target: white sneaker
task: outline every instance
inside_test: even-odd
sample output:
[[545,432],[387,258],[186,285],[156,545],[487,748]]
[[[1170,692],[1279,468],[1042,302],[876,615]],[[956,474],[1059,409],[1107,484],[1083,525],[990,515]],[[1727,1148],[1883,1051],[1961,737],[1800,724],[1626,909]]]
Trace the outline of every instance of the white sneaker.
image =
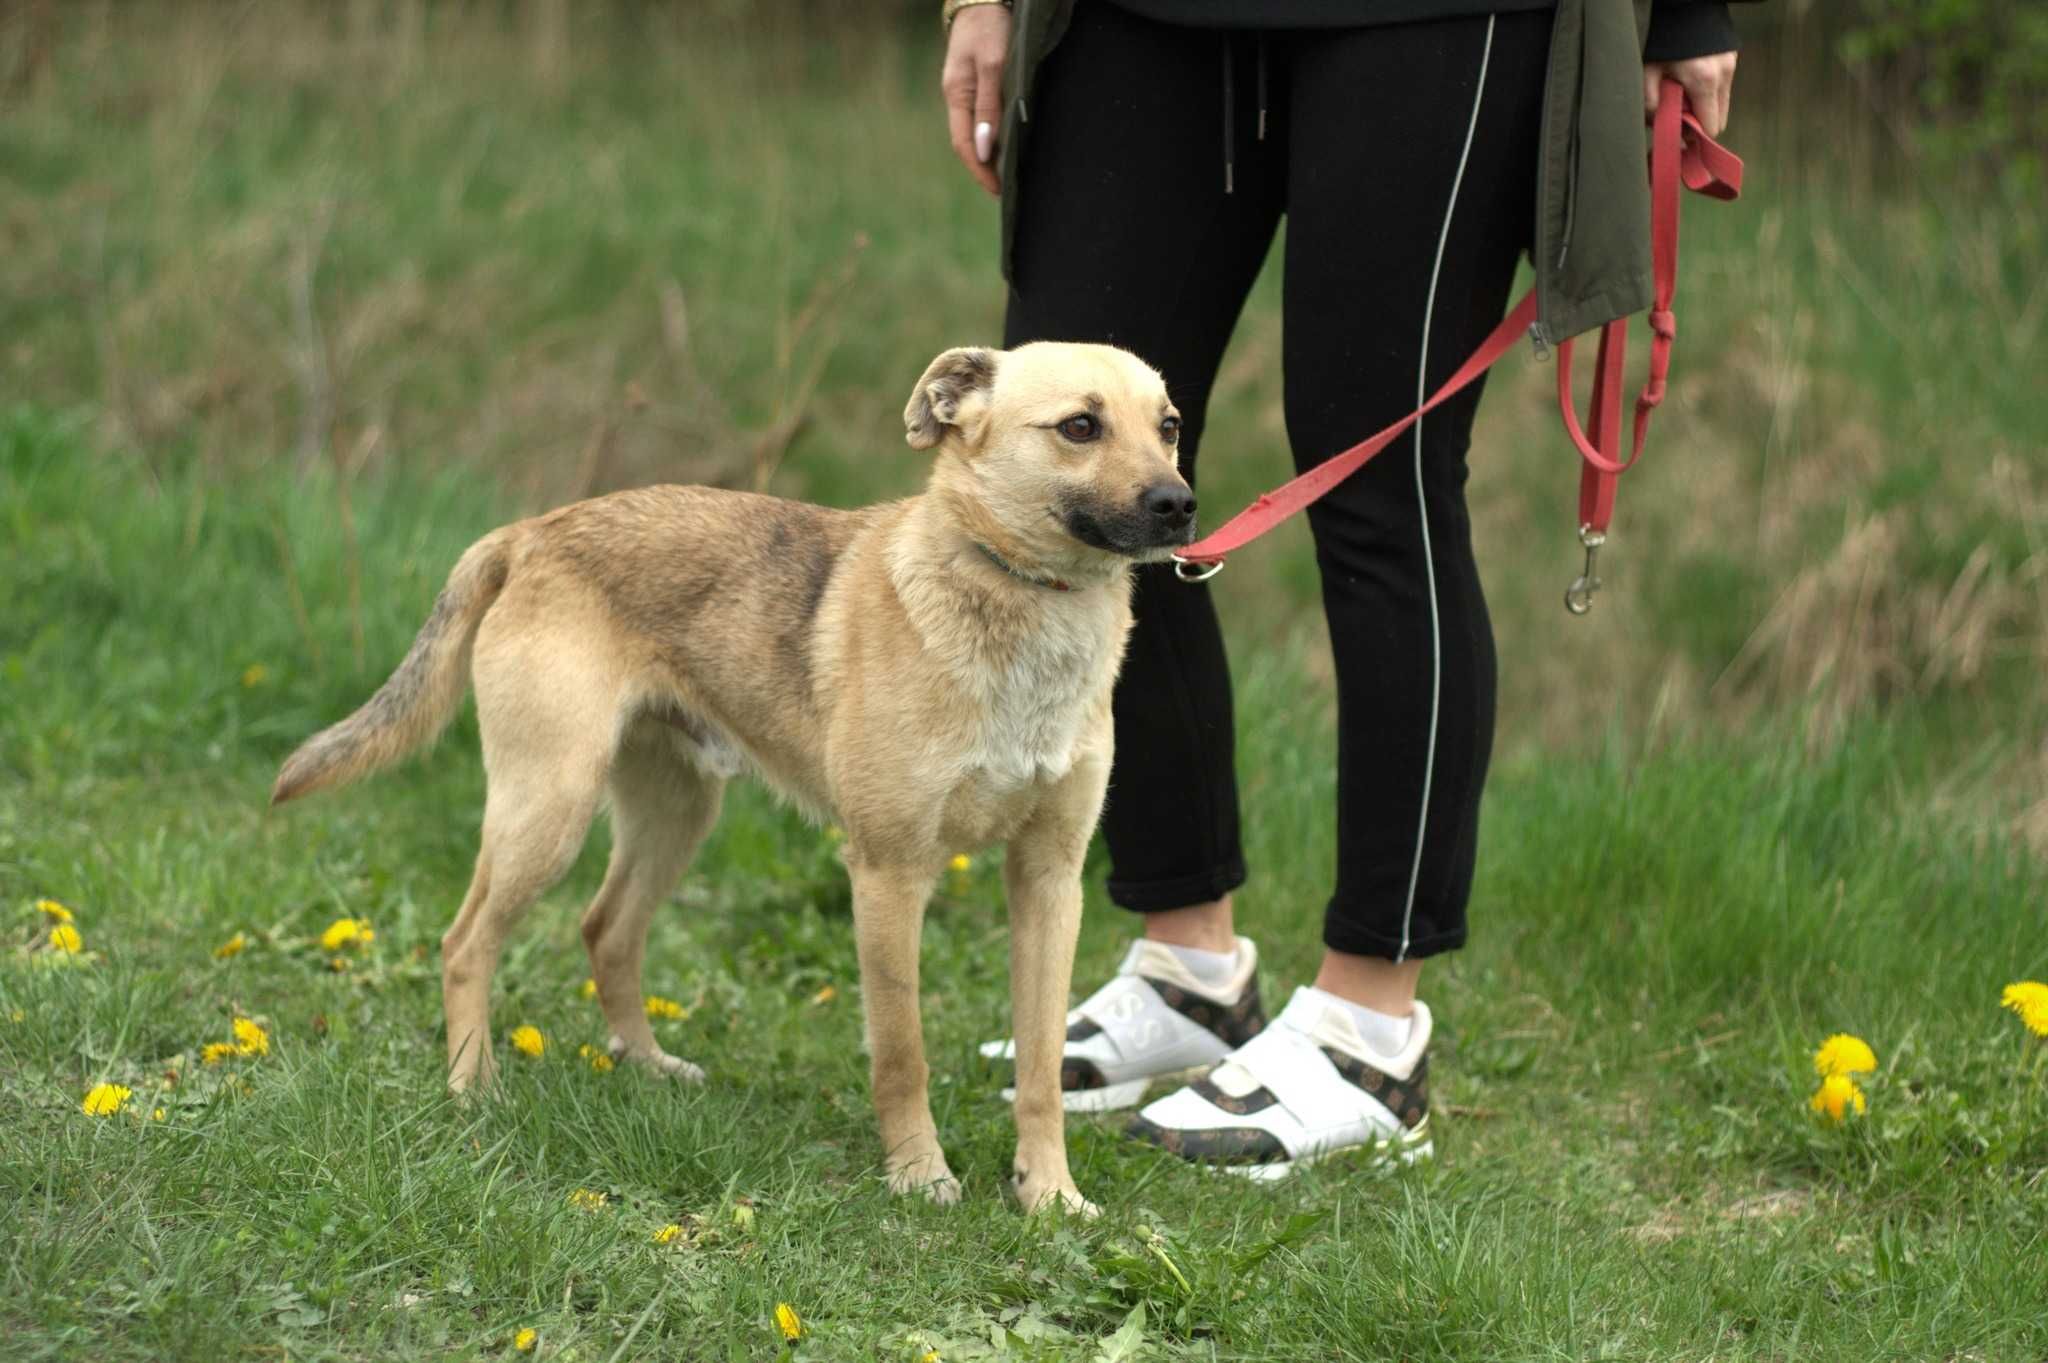
[[[1070,1013],[1060,1076],[1066,1108],[1074,1112],[1112,1111],[1137,1105],[1149,1085],[1162,1080],[1178,1080],[1218,1062],[1258,1034],[1266,1024],[1256,980],[1257,952],[1250,938],[1237,937],[1237,970],[1220,985],[1203,984],[1166,946],[1143,939],[1133,943],[1114,978]],[[987,1059],[1015,1063],[1014,1041],[985,1042],[978,1050]],[[1003,1097],[1014,1102],[1014,1087],[1005,1087]]]
[[1301,988],[1269,1026],[1206,1075],[1145,1107],[1131,1122],[1127,1134],[1190,1160],[1215,1164],[1229,1172],[1258,1179],[1280,1179],[1298,1165],[1356,1148],[1404,1165],[1429,1156],[1427,1050],[1433,1028],[1428,1008],[1416,1002],[1409,1040],[1397,1055],[1380,1055],[1364,1042],[1347,1010],[1316,989]]

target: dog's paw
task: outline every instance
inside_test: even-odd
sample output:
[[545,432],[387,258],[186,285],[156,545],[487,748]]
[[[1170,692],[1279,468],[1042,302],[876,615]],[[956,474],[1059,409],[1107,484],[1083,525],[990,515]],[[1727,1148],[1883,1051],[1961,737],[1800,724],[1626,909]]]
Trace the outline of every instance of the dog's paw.
[[628,1061],[645,1069],[656,1076],[693,1084],[705,1082],[706,1074],[700,1066],[656,1048],[648,1052],[634,1053],[623,1038],[615,1035],[610,1038],[607,1049],[614,1061]]
[[1100,1215],[1100,1208],[1082,1195],[1070,1180],[1039,1180],[1028,1174],[1020,1173],[1012,1176],[1012,1189],[1022,1209],[1032,1215],[1054,1211],[1091,1220]]
[[904,1163],[889,1170],[887,1178],[889,1190],[898,1195],[920,1192],[936,1205],[947,1206],[956,1204],[962,1196],[962,1184],[952,1175],[942,1155]]

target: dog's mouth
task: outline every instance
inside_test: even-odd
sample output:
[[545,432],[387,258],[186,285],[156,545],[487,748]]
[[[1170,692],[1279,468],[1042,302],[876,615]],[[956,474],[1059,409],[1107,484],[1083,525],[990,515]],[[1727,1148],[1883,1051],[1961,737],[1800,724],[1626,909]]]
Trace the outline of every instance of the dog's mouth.
[[1196,527],[1192,519],[1179,526],[1168,525],[1156,517],[1132,512],[1107,512],[1098,506],[1069,505],[1047,512],[1071,538],[1094,549],[1144,561],[1157,561],[1170,556],[1171,550],[1193,542],[1196,537]]

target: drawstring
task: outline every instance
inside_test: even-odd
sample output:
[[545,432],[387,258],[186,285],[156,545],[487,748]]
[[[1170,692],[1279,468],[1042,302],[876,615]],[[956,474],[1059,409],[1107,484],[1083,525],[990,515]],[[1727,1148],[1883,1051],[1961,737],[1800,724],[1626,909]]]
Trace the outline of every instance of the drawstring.
[[[1222,44],[1222,95],[1224,193],[1234,195],[1234,63],[1235,39],[1226,30]],[[1268,55],[1266,34],[1259,32],[1256,41],[1256,80],[1257,114],[1256,141],[1264,142],[1267,130],[1268,86]]]

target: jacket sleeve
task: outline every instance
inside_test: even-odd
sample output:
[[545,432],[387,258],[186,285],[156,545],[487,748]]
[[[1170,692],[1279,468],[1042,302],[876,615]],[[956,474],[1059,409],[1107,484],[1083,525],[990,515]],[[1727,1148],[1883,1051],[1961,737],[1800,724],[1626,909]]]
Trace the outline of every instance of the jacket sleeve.
[[1643,56],[1645,61],[1677,61],[1736,50],[1739,43],[1729,4],[1721,0],[1654,0]]

